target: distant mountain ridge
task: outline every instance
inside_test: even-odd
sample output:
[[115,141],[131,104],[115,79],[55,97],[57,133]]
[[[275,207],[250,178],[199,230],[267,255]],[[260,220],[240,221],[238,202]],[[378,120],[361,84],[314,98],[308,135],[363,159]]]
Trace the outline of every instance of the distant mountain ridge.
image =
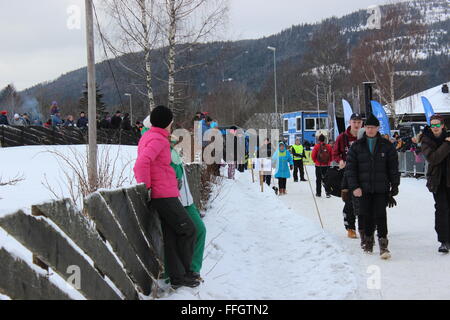
[[[205,97],[229,80],[244,86],[256,95],[261,91],[273,75],[273,57],[267,46],[277,47],[277,61],[280,65],[299,64],[307,51],[307,44],[314,31],[320,27],[323,22],[315,24],[304,24],[293,26],[276,34],[254,40],[215,42],[195,45],[188,55],[180,58],[179,64],[183,65],[188,61],[202,66],[180,73],[177,81],[186,84],[186,96]],[[450,53],[450,17],[449,2],[445,0],[410,0],[410,16],[422,14],[429,29],[430,41],[427,47],[417,47],[417,55],[419,70],[428,76],[427,88],[449,81],[448,71],[435,72],[443,65],[448,65]],[[129,102],[122,96],[126,92],[134,93],[133,105],[138,109],[146,110],[136,87],[130,84],[135,80],[120,65],[119,61],[138,57],[141,53],[136,53],[110,60],[119,88],[118,93],[106,60],[97,65],[97,81],[104,95],[104,101],[111,111],[124,105],[125,110]],[[86,80],[86,67],[64,74],[54,81],[42,83],[22,91],[23,95],[36,98],[37,103],[46,105],[54,100],[71,110],[75,110]],[[335,21],[341,28],[350,49],[357,45],[358,41],[367,31],[366,25],[369,15],[366,10],[360,10],[339,18],[331,18],[324,21]],[[166,72],[160,51],[155,51],[153,67],[155,74],[154,88],[158,102],[163,103],[166,92],[166,84],[158,79],[164,79]],[[191,102],[194,106],[202,105],[201,101]]]

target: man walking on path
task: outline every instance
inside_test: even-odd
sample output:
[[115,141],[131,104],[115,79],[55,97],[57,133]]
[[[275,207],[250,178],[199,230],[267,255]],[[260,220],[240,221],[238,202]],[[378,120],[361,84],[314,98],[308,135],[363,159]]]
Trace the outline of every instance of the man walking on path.
[[304,147],[301,144],[300,138],[296,138],[295,144],[291,146],[291,152],[293,157],[294,163],[294,167],[293,174],[294,182],[298,182],[298,171],[300,171],[300,177],[301,181],[307,181],[304,177],[303,157],[304,158],[306,158],[305,153]]
[[[312,152],[312,160],[314,161],[316,168],[316,197],[321,197],[322,183],[329,167],[332,161],[332,149],[330,145],[325,143],[325,137],[322,133],[319,137],[319,143],[315,145],[315,146]],[[329,198],[330,196],[327,192],[326,196]]]
[[426,127],[421,138],[421,145],[422,151],[426,158],[429,164],[427,175],[427,186],[430,192],[432,192],[435,200],[435,229],[438,236],[438,240],[441,244],[438,251],[442,253],[448,253],[450,249],[450,136],[445,129],[444,118],[438,114],[431,117],[431,127]]
[[370,114],[366,122],[364,137],[353,143],[347,155],[347,160],[345,176],[346,176],[349,188],[355,198],[359,198],[360,204],[360,212],[364,217],[364,251],[371,254],[373,251],[375,227],[377,228],[380,250],[380,255],[382,259],[389,259],[391,256],[388,248],[386,207],[388,203],[388,199],[397,195],[399,191],[400,175],[398,168],[398,156],[396,151],[392,144],[381,136],[379,132],[380,123],[374,115]]
[[[344,169],[346,165],[347,154],[352,144],[357,140],[358,133],[363,125],[361,114],[353,113],[350,119],[350,127],[348,127],[346,131],[339,135],[333,149],[333,160],[338,163],[340,170]],[[345,204],[343,209],[344,223],[349,238],[355,239],[357,238],[356,231],[356,222],[357,214],[354,209],[355,207],[357,199],[348,193],[347,185],[346,181],[343,181],[343,197]],[[360,217],[358,217],[358,228],[363,244],[364,232],[364,226]],[[346,179],[344,174],[343,180]]]

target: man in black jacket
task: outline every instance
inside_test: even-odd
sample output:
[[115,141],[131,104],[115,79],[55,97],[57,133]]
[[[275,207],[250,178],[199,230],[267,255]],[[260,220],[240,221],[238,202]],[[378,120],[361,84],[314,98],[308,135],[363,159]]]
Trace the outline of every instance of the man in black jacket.
[[438,250],[441,253],[449,253],[450,247],[450,137],[445,128],[444,118],[439,115],[433,115],[430,120],[431,126],[425,128],[421,140],[422,151],[426,158],[429,164],[427,174],[427,186],[430,192],[432,192],[435,202],[435,229],[438,236],[438,240],[441,244]]
[[81,112],[80,113],[80,117],[77,121],[77,127],[81,129],[86,129],[88,125],[88,118],[86,116],[84,111],[83,111]]
[[397,195],[400,182],[400,174],[398,168],[398,156],[396,151],[392,144],[387,140],[382,138],[379,132],[379,121],[371,113],[366,122],[366,132],[363,138],[353,143],[347,155],[346,176],[349,188],[353,193],[354,196],[360,199],[360,213],[364,216],[365,224],[364,229],[365,233],[364,252],[372,253],[373,249],[375,228],[377,228],[380,248],[380,254],[382,259],[388,259],[391,257],[388,249],[386,208],[389,196],[393,197]]
[[111,128],[114,129],[120,129],[121,127],[122,119],[122,115],[121,111],[116,111],[115,115],[111,118]]

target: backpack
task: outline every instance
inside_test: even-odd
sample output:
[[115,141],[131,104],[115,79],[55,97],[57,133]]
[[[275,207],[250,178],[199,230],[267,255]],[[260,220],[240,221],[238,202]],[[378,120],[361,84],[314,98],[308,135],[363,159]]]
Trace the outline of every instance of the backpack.
[[330,162],[331,156],[327,147],[325,143],[321,143],[318,154],[317,159],[319,163],[327,165]]
[[330,194],[337,197],[341,197],[342,181],[344,177],[344,172],[343,168],[341,171],[338,167],[335,167],[328,169],[325,175],[323,182],[326,191]]

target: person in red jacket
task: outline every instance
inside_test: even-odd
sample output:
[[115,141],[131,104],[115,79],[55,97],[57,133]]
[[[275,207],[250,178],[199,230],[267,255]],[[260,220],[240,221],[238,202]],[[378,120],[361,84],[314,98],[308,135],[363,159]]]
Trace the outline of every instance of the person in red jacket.
[[[321,198],[322,182],[329,167],[332,161],[332,149],[330,145],[325,143],[325,137],[322,133],[319,138],[319,143],[315,145],[311,155],[316,167],[316,196]],[[327,192],[326,196],[329,198],[330,196]]]
[[[350,125],[345,132],[339,135],[333,149],[333,160],[338,163],[341,170],[345,168],[346,164],[347,154],[352,144],[357,140],[358,133],[363,125],[361,114],[353,113],[350,119]],[[357,239],[356,230],[356,226],[357,212],[355,212],[355,207],[358,208],[357,200],[349,193],[345,183],[345,174],[343,180],[343,199],[345,203],[343,210],[344,221],[344,225],[347,231],[347,236],[353,239]],[[358,227],[361,237],[361,245],[363,244],[364,232],[364,227],[360,216],[358,219]]]

